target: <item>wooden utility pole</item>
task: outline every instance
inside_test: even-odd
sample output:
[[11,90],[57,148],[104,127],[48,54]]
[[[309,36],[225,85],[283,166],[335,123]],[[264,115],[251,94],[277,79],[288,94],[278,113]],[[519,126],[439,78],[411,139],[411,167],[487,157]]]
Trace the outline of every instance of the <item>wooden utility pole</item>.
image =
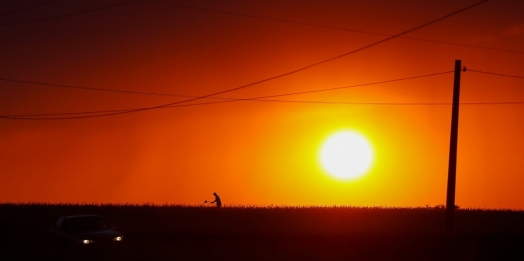
[[461,60],[455,60],[454,83],[453,92],[452,115],[451,125],[450,146],[449,156],[448,177],[447,189],[446,212],[446,231],[449,236],[453,234],[454,221],[455,203],[456,174],[457,156],[458,134],[459,112],[460,81],[461,69]]

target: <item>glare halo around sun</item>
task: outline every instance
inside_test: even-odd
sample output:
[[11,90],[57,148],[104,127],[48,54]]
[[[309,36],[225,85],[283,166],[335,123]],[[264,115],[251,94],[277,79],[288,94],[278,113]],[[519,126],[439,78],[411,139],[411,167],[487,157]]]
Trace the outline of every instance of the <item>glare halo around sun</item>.
[[373,159],[373,153],[371,145],[365,137],[353,131],[341,131],[332,135],[324,142],[320,152],[320,161],[324,169],[333,177],[342,180],[350,180],[355,179],[365,174],[371,166]]

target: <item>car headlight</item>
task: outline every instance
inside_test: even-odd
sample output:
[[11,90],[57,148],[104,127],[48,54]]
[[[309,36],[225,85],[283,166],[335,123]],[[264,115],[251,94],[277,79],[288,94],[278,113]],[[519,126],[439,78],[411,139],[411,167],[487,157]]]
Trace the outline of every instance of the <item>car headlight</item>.
[[85,245],[91,244],[94,243],[94,240],[84,239],[85,240],[81,240],[81,243]]
[[122,236],[118,236],[114,238],[113,241],[115,241],[119,242],[123,240],[123,237]]

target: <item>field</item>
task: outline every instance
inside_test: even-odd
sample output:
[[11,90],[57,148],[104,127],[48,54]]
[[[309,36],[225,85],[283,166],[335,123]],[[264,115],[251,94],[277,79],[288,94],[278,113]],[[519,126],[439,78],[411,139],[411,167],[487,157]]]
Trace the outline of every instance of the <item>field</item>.
[[[451,239],[444,234],[445,209],[439,207],[407,208],[367,207],[286,207],[257,207],[241,206],[218,208],[196,206],[156,205],[22,204],[0,204],[0,217],[1,245],[0,260],[524,260],[524,212],[513,210],[460,209],[456,211],[455,233]],[[61,246],[51,242],[48,230],[60,215],[99,214],[126,236],[118,247],[80,249]]]

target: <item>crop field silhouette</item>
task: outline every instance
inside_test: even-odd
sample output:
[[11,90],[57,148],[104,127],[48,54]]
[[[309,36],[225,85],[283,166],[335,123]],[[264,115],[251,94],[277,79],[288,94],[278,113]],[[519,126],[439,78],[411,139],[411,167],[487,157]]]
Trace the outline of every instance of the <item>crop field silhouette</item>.
[[[519,210],[457,209],[454,235],[448,238],[444,232],[445,211],[441,206],[408,208],[332,206],[308,206],[304,207],[282,206],[228,206],[221,208],[185,205],[119,204],[0,204],[0,228],[2,232],[0,260],[524,260],[524,212]],[[124,235],[124,240],[109,246],[74,246],[56,243],[51,237],[49,229],[61,215],[97,214],[103,217]]]

